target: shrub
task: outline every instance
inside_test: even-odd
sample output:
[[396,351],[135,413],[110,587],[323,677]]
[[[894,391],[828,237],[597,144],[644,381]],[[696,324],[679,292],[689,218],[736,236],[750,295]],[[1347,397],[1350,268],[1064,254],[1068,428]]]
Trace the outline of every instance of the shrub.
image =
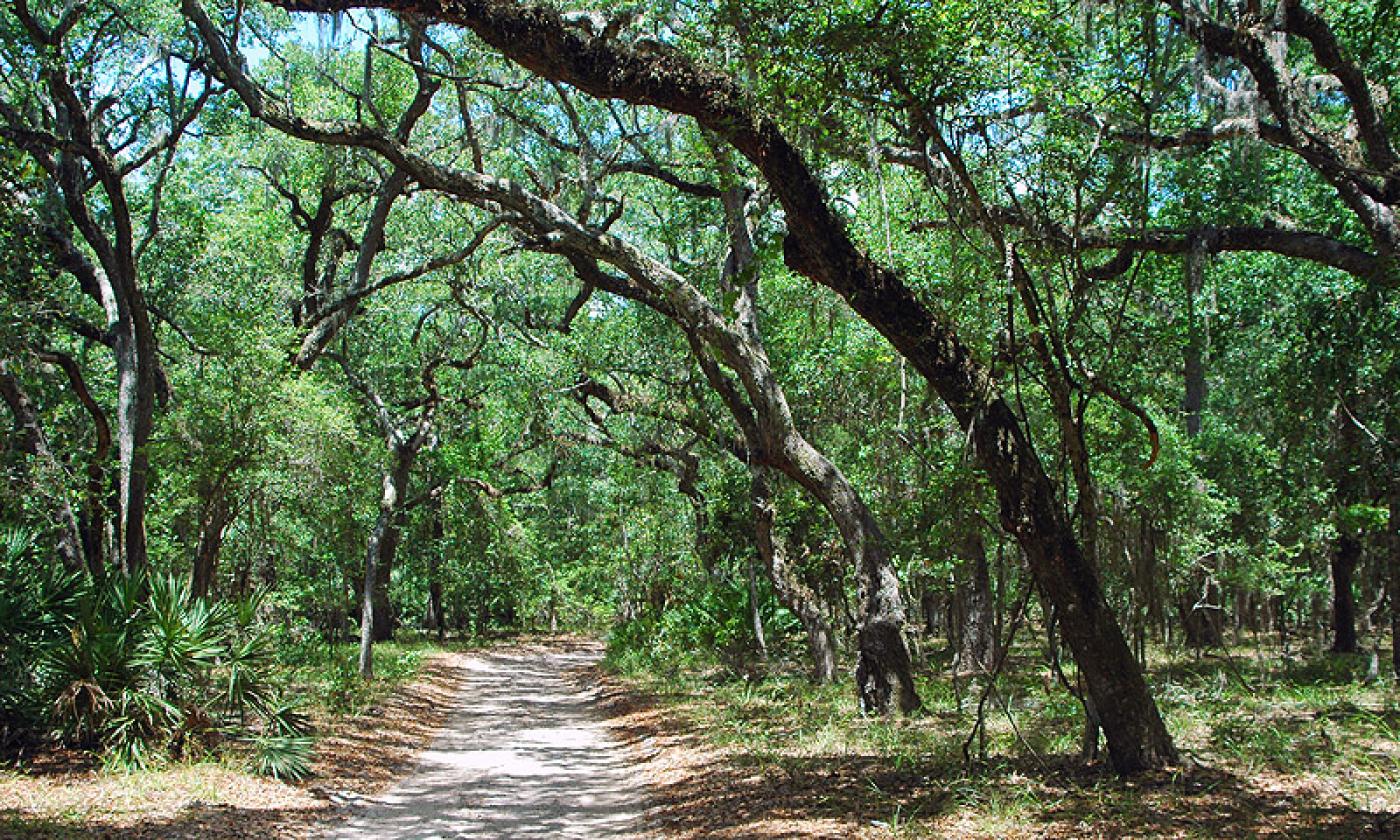
[[139,768],[162,758],[196,757],[227,746],[244,748],[254,769],[280,778],[306,776],[310,751],[309,723],[271,682],[273,657],[266,631],[258,622],[262,596],[217,603],[192,596],[188,579],[172,576],[141,577],[117,575],[96,584],[32,559],[33,534],[11,531],[0,534],[0,571],[7,585],[0,589],[0,719],[6,739],[32,741],[46,735],[83,747],[101,749],[109,766]]

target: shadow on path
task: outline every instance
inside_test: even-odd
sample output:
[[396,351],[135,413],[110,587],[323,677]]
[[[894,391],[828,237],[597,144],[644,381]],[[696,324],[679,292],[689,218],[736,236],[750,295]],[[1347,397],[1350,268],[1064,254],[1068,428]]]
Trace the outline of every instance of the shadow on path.
[[598,661],[602,650],[595,644],[577,643],[567,645],[521,646],[472,655],[460,664],[466,671],[445,728],[405,780],[354,808],[348,821],[332,828],[327,836],[336,840],[400,840],[436,838],[589,838],[612,840],[644,837],[641,818],[643,794],[640,780],[629,768],[625,753],[599,718],[597,688],[581,686],[569,675]]

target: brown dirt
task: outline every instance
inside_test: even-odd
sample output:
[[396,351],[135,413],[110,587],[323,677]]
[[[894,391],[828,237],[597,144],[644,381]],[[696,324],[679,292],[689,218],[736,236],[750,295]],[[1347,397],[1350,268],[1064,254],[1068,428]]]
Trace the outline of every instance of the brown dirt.
[[[611,725],[627,746],[653,793],[647,819],[669,838],[740,838],[751,839],[936,837],[941,838],[1290,838],[1400,838],[1400,814],[1363,812],[1347,805],[1337,793],[1297,779],[1265,775],[1246,778],[1216,769],[1192,767],[1125,780],[1088,768],[1068,756],[1051,758],[1044,764],[1001,765],[967,779],[943,766],[893,768],[875,756],[758,757],[708,744],[669,698],[647,695],[599,670],[586,676],[603,684]],[[917,815],[918,826],[897,833],[891,822]],[[1013,802],[1028,794],[1034,805],[1004,808],[995,803]]]
[[437,653],[427,658],[420,676],[359,717],[341,720],[324,727],[316,748],[313,777],[300,784],[287,784],[248,775],[236,769],[216,764],[189,765],[127,775],[100,773],[82,753],[52,753],[38,758],[22,773],[0,772],[0,838],[198,838],[206,840],[309,838],[324,822],[340,817],[330,797],[361,796],[376,793],[397,779],[431,740],[449,712],[454,691],[464,678],[461,653]]

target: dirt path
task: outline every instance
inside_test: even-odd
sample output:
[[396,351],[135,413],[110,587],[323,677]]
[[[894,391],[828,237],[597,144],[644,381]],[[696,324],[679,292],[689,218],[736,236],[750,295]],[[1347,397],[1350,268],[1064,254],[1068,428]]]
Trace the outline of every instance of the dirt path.
[[630,770],[623,748],[600,720],[597,689],[582,687],[573,674],[596,662],[602,654],[600,646],[582,641],[541,645],[521,645],[463,655],[459,666],[468,673],[457,694],[447,725],[408,776],[389,789],[354,806],[348,820],[331,828],[325,836],[337,840],[427,840],[431,838],[584,838],[600,840],[638,840],[648,836],[643,827],[643,795],[637,774]]

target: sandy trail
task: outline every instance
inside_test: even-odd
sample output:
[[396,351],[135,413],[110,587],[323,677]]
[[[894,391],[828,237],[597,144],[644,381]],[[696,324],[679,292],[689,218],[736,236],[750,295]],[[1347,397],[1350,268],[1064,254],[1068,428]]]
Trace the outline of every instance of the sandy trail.
[[643,793],[622,746],[607,731],[597,707],[597,690],[581,687],[568,673],[597,661],[602,651],[597,644],[573,642],[547,645],[524,645],[463,655],[469,675],[458,691],[448,723],[408,776],[387,791],[354,806],[349,819],[331,829],[325,837],[342,840],[418,840],[460,838],[568,838],[572,840],[639,840],[649,836],[642,826]]

